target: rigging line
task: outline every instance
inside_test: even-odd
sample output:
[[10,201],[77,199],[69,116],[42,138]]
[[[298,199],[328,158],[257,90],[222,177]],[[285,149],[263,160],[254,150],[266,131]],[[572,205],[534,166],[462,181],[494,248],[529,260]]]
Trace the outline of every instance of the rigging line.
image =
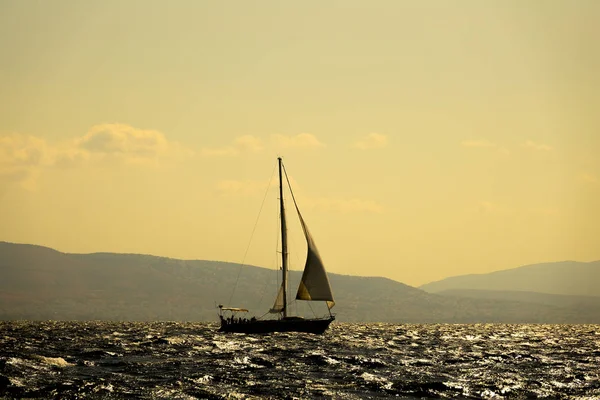
[[288,188],[290,192],[296,209],[298,213],[299,214],[300,214],[298,206],[294,196],[292,188],[288,177],[287,172],[285,168],[285,165],[282,163],[284,173],[288,184]]
[[[269,283],[269,278],[268,278],[264,280],[264,282],[263,286],[261,290],[261,296],[259,300],[258,305],[259,307],[262,306],[262,302],[265,296],[266,290],[265,290],[267,286],[270,282]],[[276,266],[276,260],[274,260],[273,262],[272,260],[270,267],[271,267],[275,264]]]
[[[275,229],[276,235],[275,256],[275,262],[278,279],[279,279],[279,273],[278,271],[282,270],[282,264],[280,267],[279,260],[279,254],[282,254],[279,250],[280,240],[280,224],[281,214],[279,209],[277,206],[276,213],[277,211],[276,221],[276,225]],[[279,283],[279,280],[277,280],[277,283]]]
[[[274,264],[275,268],[274,271],[276,275],[276,287],[279,288],[279,268],[277,260],[278,256],[277,248],[279,244],[279,234],[278,230],[279,226],[279,210],[277,210],[276,227],[275,231],[276,233],[276,242],[274,258],[271,263],[271,268]],[[266,279],[264,285],[262,289],[262,294],[258,304],[261,306],[265,295],[265,289],[268,283],[269,283],[269,279]]]
[[307,306],[308,305],[310,309],[313,314],[314,317],[318,317],[317,316],[310,303],[311,302],[307,302]]
[[245,260],[247,255],[259,220],[264,204],[270,188],[273,177],[277,164],[274,166],[262,201],[259,212],[257,217],[251,234],[250,239],[245,251],[242,261],[240,265],[234,286],[228,303],[230,306],[238,283],[242,268],[245,264]]
[[276,234],[276,238],[275,255],[274,254],[275,259],[274,263],[276,268],[275,270],[276,280],[276,285],[278,289],[279,287],[280,282],[279,280],[280,276],[279,272],[282,268],[282,265],[280,268],[279,263],[279,253],[278,249],[279,245],[280,235],[279,229],[280,225],[280,212],[277,208],[276,228],[275,230]]
[[[293,253],[293,257],[289,257],[291,258],[295,258],[295,267],[299,267],[304,268],[303,264],[302,266],[302,261],[299,254],[300,254],[299,251],[294,251],[292,252],[287,252],[289,253]],[[297,245],[295,240],[293,236],[291,235],[290,234],[289,238],[292,245],[292,249],[298,249],[301,247]],[[296,314],[297,312],[297,300],[294,296],[294,298],[292,301],[293,303],[296,308]],[[294,283],[296,283],[295,280]]]
[[[283,169],[288,185],[288,189],[290,193],[294,203],[298,215],[300,215],[300,212],[296,201],[292,189],[287,173],[286,169],[285,171],[285,166],[282,162]],[[294,255],[296,256],[296,260],[299,260],[298,252]],[[294,242],[294,238],[290,236],[291,241]],[[291,243],[294,244],[296,243]]]

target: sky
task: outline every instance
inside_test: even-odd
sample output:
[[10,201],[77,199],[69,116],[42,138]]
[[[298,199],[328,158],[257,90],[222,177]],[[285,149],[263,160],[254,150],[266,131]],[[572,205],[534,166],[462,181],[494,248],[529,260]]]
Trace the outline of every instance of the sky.
[[[277,268],[277,192],[274,174],[278,155],[282,156],[301,210],[329,272],[365,276],[383,276],[415,286],[454,275],[489,272],[534,263],[566,260],[589,261],[600,259],[600,45],[600,2],[539,0],[381,1],[226,2],[181,0],[75,1],[0,0],[0,240],[48,246],[64,252],[86,253],[103,251],[150,254],[178,258],[241,262]],[[288,209],[291,269],[302,269],[305,246],[290,202]]]

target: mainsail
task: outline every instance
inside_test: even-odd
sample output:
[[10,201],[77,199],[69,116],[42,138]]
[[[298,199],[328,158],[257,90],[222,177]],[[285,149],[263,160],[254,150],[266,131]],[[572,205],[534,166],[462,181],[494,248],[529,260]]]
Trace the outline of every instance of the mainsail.
[[327,305],[331,309],[335,304],[328,278],[321,258],[315,243],[296,204],[296,208],[307,242],[307,257],[304,270],[295,299],[313,301],[327,301]]

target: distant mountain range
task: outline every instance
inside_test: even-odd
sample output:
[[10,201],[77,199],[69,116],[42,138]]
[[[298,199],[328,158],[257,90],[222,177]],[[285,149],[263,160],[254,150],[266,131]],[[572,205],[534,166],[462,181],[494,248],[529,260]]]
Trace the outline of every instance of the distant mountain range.
[[[271,306],[276,294],[278,271],[218,261],[181,260],[145,255],[104,253],[82,254],[67,254],[41,246],[0,242],[0,319],[113,320],[141,320],[217,321],[216,303],[223,303],[250,308],[258,317]],[[516,323],[600,323],[600,297],[594,295],[588,278],[595,284],[600,262],[591,263],[590,269],[581,268],[571,271],[569,281],[562,275],[566,287],[584,296],[557,295],[523,292],[530,287],[509,286],[509,278],[499,280],[500,286],[451,286],[442,282],[462,282],[458,277],[425,285],[422,290],[385,278],[329,274],[336,301],[335,313],[340,321],[355,322],[460,323],[493,322]],[[544,274],[544,263],[534,267],[547,282],[552,282],[551,275],[562,273],[551,265]],[[313,309],[322,314],[318,306],[299,301],[297,307],[304,316]],[[295,288],[300,277],[299,271],[291,271],[290,287]],[[586,289],[577,292],[571,282],[581,282]],[[526,279],[517,273],[511,277],[517,282]],[[494,278],[495,273],[477,276]],[[596,275],[576,276],[591,271]],[[490,288],[501,289],[491,293]]]
[[424,290],[431,293],[438,293],[450,290],[464,289],[479,290],[512,291],[534,292],[560,295],[593,296],[600,296],[600,261],[588,262],[562,261],[564,262],[543,263],[523,266],[513,269],[503,270],[485,274],[473,274],[452,277],[420,286]]

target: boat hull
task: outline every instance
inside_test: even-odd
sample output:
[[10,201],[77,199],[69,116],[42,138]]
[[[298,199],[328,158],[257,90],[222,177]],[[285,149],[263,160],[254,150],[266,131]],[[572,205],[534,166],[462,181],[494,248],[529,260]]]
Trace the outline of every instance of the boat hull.
[[324,333],[331,323],[336,318],[332,317],[324,319],[291,319],[269,320],[258,320],[254,321],[230,323],[222,322],[219,331],[223,332],[259,334],[278,332],[299,332],[316,334],[320,334]]

